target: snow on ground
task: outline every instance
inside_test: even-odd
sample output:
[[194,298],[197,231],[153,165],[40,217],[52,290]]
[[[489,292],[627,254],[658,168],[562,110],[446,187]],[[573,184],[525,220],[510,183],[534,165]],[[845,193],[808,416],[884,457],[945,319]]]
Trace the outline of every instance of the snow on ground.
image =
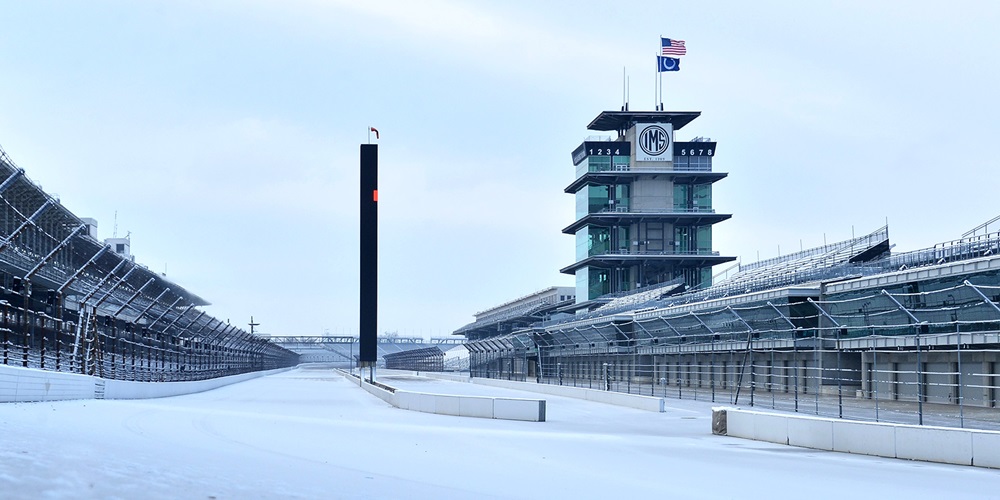
[[[546,395],[548,422],[519,422],[434,415],[393,408],[332,371],[315,367],[303,368],[194,395],[142,401],[88,401],[0,404],[0,498],[14,498],[624,498],[995,498],[1000,487],[1000,471],[816,451],[711,435],[709,403],[668,400],[669,412],[660,414]],[[419,378],[387,376],[385,382],[412,390],[436,392],[468,390],[500,396],[543,397],[535,394]]]

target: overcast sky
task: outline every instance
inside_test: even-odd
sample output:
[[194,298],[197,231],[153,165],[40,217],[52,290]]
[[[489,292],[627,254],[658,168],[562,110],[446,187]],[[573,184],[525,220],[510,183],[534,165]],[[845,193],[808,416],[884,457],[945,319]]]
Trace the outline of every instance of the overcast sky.
[[557,272],[574,261],[574,240],[560,230],[573,221],[573,196],[562,193],[575,174],[569,153],[590,134],[585,126],[602,111],[620,109],[625,68],[631,110],[653,109],[654,70],[660,35],[687,41],[681,71],[664,76],[665,105],[670,110],[703,111],[702,117],[678,132],[678,141],[704,135],[720,142],[714,167],[731,175],[715,185],[713,207],[734,217],[714,227],[714,249],[749,262],[870,232],[888,221],[895,251],[920,249],[953,238],[998,214],[995,142],[999,134],[1000,2],[585,2],[331,1],[2,1],[0,47],[0,147],[36,182],[78,216],[98,218],[100,237],[121,236],[129,234],[136,259],[210,301],[209,314],[241,324],[253,316],[269,334],[356,333],[358,302],[358,151],[372,125],[380,129],[380,329],[415,336],[447,336],[479,311],[553,285],[573,285],[573,278]]

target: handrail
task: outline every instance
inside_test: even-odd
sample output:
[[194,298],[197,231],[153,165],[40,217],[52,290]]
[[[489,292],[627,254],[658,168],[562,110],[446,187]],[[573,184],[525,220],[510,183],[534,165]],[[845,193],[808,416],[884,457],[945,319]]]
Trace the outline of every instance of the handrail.
[[623,214],[636,213],[667,214],[682,213],[717,213],[714,209],[706,207],[673,207],[661,209],[637,209],[630,207],[625,207],[625,210],[619,210],[623,207],[616,207],[614,208],[606,207],[597,212],[591,212],[591,214],[598,213],[619,213]]
[[612,249],[604,252],[588,254],[591,257],[596,256],[619,255],[658,255],[669,256],[673,255],[708,256],[720,256],[720,251],[704,250],[672,251],[656,251],[642,250],[620,249]]

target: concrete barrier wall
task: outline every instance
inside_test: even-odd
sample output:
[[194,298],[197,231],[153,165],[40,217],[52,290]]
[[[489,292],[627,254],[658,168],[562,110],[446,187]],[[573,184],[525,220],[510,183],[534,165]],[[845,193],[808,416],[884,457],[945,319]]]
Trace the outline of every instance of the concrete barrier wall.
[[198,381],[168,382],[143,382],[116,380],[105,380],[104,399],[142,399],[166,397],[202,392],[244,381],[290,370],[292,368],[284,368],[267,371],[253,372]]
[[713,408],[713,422],[721,415],[725,416],[724,432],[713,432],[730,436],[831,451],[933,462],[996,468],[1000,468],[1000,432],[991,431],[855,421],[805,416],[768,413],[732,408]]
[[0,402],[25,402],[82,399],[91,399],[95,397],[96,378],[78,374],[53,372],[33,369],[0,365]]
[[663,398],[644,396],[608,391],[604,391],[570,386],[565,386],[484,378],[471,378],[439,373],[419,372],[423,375],[433,378],[471,382],[477,384],[552,395],[592,401],[649,411],[660,412],[665,412],[665,402]]
[[102,398],[109,399],[138,399],[170,396],[200,392],[242,381],[288,370],[288,368],[263,372],[255,372],[200,381],[182,382],[134,382],[115,380],[107,380],[91,376],[0,365],[0,402],[29,402]]
[[546,415],[546,400],[540,400],[522,399],[508,398],[492,398],[494,403],[494,418],[510,420],[533,421],[545,421]]
[[342,375],[348,380],[353,383],[358,384],[366,391],[381,399],[392,406],[399,407],[397,395],[395,393],[369,383],[360,378],[355,377],[349,374],[345,371],[341,371]]
[[[362,380],[360,384],[363,389],[393,406],[403,409],[437,414],[470,417],[539,422],[546,421],[546,400],[486,397],[480,396],[464,396],[426,393],[398,390],[392,392]],[[358,378],[342,371],[343,376],[353,383],[359,383]]]

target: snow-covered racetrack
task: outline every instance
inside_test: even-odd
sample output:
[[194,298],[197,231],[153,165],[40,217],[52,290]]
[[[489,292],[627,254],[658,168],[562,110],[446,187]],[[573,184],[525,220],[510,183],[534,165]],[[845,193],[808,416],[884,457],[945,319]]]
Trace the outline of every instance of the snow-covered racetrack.
[[[142,401],[82,401],[0,404],[0,498],[604,498],[995,498],[1000,488],[1000,471],[823,452],[710,435],[710,403],[668,400],[668,412],[661,414],[548,396],[548,422],[536,423],[453,417],[405,411],[388,406],[329,369],[303,368],[194,395]],[[410,390],[445,392],[461,383],[412,378],[396,380]],[[538,394],[518,393],[497,389],[493,395],[538,398]]]

